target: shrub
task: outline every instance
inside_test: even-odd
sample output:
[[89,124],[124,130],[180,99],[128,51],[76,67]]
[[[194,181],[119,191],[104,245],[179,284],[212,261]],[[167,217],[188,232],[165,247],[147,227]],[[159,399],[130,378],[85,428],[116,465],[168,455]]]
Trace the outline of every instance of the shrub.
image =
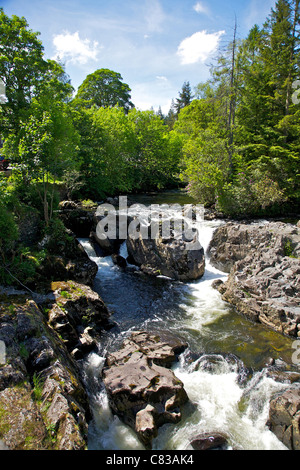
[[273,207],[286,201],[283,190],[280,190],[278,183],[272,179],[270,175],[261,173],[257,170],[250,173],[240,172],[233,183],[226,183],[218,193],[217,198],[217,208],[227,215],[240,216],[246,215],[259,216],[267,215],[268,211],[271,211]]

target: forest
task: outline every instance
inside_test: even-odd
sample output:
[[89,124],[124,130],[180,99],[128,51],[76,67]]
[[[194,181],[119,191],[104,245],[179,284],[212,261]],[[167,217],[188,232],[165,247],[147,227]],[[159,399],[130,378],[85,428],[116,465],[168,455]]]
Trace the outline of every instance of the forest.
[[56,243],[65,237],[62,225],[56,214],[62,190],[67,199],[101,201],[109,196],[182,187],[197,201],[230,217],[288,216],[299,208],[300,190],[300,11],[299,0],[279,0],[262,27],[254,25],[245,39],[239,39],[235,23],[232,40],[211,67],[209,81],[192,86],[186,81],[166,116],[159,110],[138,111],[131,101],[131,90],[118,72],[103,68],[90,73],[75,92],[63,64],[45,58],[43,45],[37,32],[32,31],[25,18],[9,17],[0,8],[0,78],[2,91],[0,109],[0,156],[10,161],[11,177],[0,171],[0,261],[0,283],[10,283],[13,275],[25,280],[35,270],[46,252],[19,244],[18,221],[27,211],[35,211],[40,218],[43,234],[51,234]]

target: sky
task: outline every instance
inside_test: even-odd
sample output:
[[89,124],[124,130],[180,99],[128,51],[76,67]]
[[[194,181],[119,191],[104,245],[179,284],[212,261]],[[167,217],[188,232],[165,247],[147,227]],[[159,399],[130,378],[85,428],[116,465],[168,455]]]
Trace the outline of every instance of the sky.
[[274,0],[99,0],[0,0],[0,4],[6,15],[25,16],[31,30],[40,33],[40,39],[44,45],[45,58],[59,60],[64,64],[75,91],[86,77],[98,69],[105,68],[120,73],[124,81],[131,89],[131,100],[137,108],[143,110],[161,108],[165,115],[169,111],[172,99],[177,98],[184,82],[189,82],[193,91],[196,85],[208,79],[210,67],[215,61],[218,54],[233,38],[234,25],[236,16],[238,28],[238,39],[244,39],[254,24],[262,25],[276,3]]

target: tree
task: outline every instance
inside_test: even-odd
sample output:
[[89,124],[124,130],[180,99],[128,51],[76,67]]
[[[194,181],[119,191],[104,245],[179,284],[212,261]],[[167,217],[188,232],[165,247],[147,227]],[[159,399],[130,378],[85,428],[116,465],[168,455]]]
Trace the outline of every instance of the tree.
[[287,195],[294,198],[299,192],[299,184],[300,118],[299,107],[292,102],[292,87],[293,83],[299,75],[300,57],[299,16],[299,0],[279,0],[266,21],[262,30],[257,27],[252,29],[241,50],[242,70],[241,80],[243,84],[240,104],[237,111],[237,118],[239,125],[239,131],[236,142],[240,147],[240,151],[246,168],[252,171],[259,170],[260,173],[269,172],[271,178],[279,184],[280,190],[284,189]]
[[44,71],[47,69],[47,64],[43,57],[43,47],[41,42],[38,38],[39,33],[36,33],[29,29],[27,21],[24,17],[20,18],[14,15],[10,18],[5,14],[2,8],[0,8],[0,76],[6,88],[6,94],[7,102],[1,105],[2,111],[1,127],[4,137],[11,132],[18,132],[19,128],[19,124],[30,104],[35,88],[42,79]]
[[171,104],[168,114],[165,118],[165,122],[170,130],[172,130],[176,121],[177,118],[175,104],[173,98]]
[[136,187],[140,189],[162,189],[169,183],[174,182],[178,173],[178,168],[181,155],[181,139],[176,134],[172,134],[159,116],[152,111],[138,111],[134,109],[129,113],[128,117],[134,126],[134,130],[137,142],[134,163],[134,170]]
[[78,135],[74,128],[70,114],[66,104],[58,100],[53,99],[53,95],[48,91],[37,98],[33,98],[26,119],[19,123],[20,130],[17,137],[12,133],[6,140],[4,146],[4,153],[19,162],[23,181],[28,185],[34,185],[42,205],[44,219],[47,227],[53,215],[54,187],[55,180],[62,176],[65,169],[75,168],[76,162],[76,156],[79,142]]
[[134,106],[131,101],[131,96],[130,94],[131,90],[127,84],[123,83],[121,75],[108,69],[100,69],[87,76],[83,83],[79,86],[76,99],[82,100],[85,106],[89,108],[94,105],[97,107],[111,107],[118,106],[124,108],[126,113]]
[[176,99],[175,107],[177,115],[179,114],[180,110],[187,106],[191,103],[192,99],[192,94],[191,87],[189,82],[184,82],[183,87],[182,85],[182,90],[179,94],[179,98]]

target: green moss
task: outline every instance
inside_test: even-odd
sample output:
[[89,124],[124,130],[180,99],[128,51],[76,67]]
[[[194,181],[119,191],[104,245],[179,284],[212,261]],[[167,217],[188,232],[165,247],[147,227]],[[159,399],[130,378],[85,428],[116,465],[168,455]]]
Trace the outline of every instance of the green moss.
[[297,258],[294,253],[294,249],[291,240],[287,239],[284,246],[284,256],[292,258]]
[[2,438],[9,432],[11,425],[10,427],[9,418],[10,414],[8,410],[0,406],[0,437]]

